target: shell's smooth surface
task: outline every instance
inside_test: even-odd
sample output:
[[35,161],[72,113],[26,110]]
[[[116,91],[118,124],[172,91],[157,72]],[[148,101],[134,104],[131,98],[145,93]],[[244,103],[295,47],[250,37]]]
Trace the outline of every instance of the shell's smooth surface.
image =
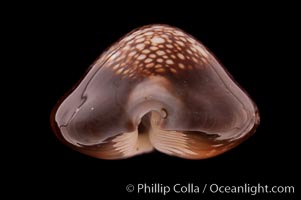
[[222,153],[239,144],[254,132],[259,122],[259,116],[256,106],[244,91],[231,79],[226,71],[208,50],[199,42],[191,36],[179,29],[165,25],[150,25],[135,30],[127,35],[101,55],[81,82],[53,111],[52,124],[57,136],[65,143],[79,151],[92,156],[105,159],[120,159],[151,151],[155,149],[167,154],[190,159],[198,159],[211,157]]

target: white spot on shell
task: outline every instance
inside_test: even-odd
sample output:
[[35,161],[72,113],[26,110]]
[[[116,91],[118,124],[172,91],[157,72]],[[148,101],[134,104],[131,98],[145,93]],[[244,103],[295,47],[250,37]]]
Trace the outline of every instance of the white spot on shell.
[[185,58],[183,54],[179,53],[176,55],[182,60],[186,59]]
[[139,44],[135,47],[139,50],[141,50],[146,46],[143,44]]
[[114,70],[118,69],[119,68],[119,64],[115,65],[111,68]]
[[161,50],[157,51],[156,54],[160,56],[165,55],[165,52]]
[[146,58],[146,55],[142,54],[136,59],[141,60],[143,59]]
[[176,41],[176,44],[177,42],[180,46],[184,47],[185,46],[183,42],[181,41]]
[[169,48],[173,48],[173,45],[169,44],[166,44],[166,47]]
[[154,51],[158,50],[158,47],[154,46],[151,46],[150,49]]
[[180,69],[185,69],[185,68],[184,64],[180,63],[178,65]]
[[167,62],[166,63],[171,65],[175,63],[171,60],[169,59],[165,61]]
[[146,49],[141,52],[145,54],[151,53],[150,52],[150,50]]
[[132,51],[127,55],[132,56],[134,56],[137,52],[136,51]]
[[148,63],[149,63],[153,61],[153,59],[149,58],[148,58],[143,62]]
[[158,64],[154,67],[157,68],[161,68],[163,66],[160,64]]
[[160,63],[164,62],[163,61],[163,59],[162,58],[158,58],[156,61]]
[[128,74],[129,70],[130,69],[127,69],[123,71],[123,73],[124,75]]
[[192,55],[193,54],[191,50],[187,49],[189,50],[187,50],[188,54]]
[[136,42],[137,43],[143,42],[145,40],[144,36],[143,38],[137,39]]
[[188,41],[184,38],[186,37],[179,37],[181,41],[182,39],[183,42],[187,42]]
[[153,44],[158,44],[166,42],[165,41],[163,38],[156,36],[152,38],[151,41]]
[[149,63],[144,66],[147,68],[152,68],[154,65],[154,63]]
[[170,68],[170,71],[173,73],[177,73],[177,70],[173,68]]
[[121,72],[125,69],[121,68],[117,70],[116,73],[117,74],[121,74]]
[[196,63],[198,63],[198,60],[194,57],[192,57],[192,60]]
[[174,32],[175,35],[180,36],[185,36],[183,32],[176,30]]
[[148,36],[153,34],[153,32],[149,31],[151,32],[147,32],[143,34],[146,36]]
[[156,55],[154,54],[150,54],[149,57],[152,58],[156,58]]

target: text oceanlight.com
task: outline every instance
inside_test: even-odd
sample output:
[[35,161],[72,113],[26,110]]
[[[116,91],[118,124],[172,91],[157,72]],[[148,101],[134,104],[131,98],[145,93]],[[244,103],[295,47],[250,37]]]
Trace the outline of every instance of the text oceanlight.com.
[[178,183],[171,185],[156,183],[149,184],[145,183],[139,183],[135,185],[129,183],[126,187],[126,191],[131,193],[134,192],[140,194],[161,194],[166,195],[170,193],[193,194],[203,194],[207,193],[218,194],[248,194],[252,195],[263,194],[275,194],[279,193],[290,194],[294,194],[295,190],[294,186],[271,185],[259,184],[261,183],[255,184],[250,184],[246,183],[239,185],[223,185],[214,183],[208,184],[198,184],[192,183],[182,184]]

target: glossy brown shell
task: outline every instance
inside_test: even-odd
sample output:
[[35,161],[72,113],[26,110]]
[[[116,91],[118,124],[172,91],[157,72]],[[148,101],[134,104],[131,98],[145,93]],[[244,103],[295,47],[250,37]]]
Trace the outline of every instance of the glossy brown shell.
[[256,106],[246,93],[239,87],[213,55],[198,41],[188,34],[179,29],[165,25],[149,25],[135,30],[128,34],[106,51],[100,57],[92,66],[88,73],[71,93],[59,103],[53,111],[52,124],[57,136],[66,144],[79,151],[92,156],[105,159],[121,159],[156,150],[167,154],[190,159],[199,159],[211,157],[222,153],[232,148],[240,143],[253,133],[259,122],[259,116]]

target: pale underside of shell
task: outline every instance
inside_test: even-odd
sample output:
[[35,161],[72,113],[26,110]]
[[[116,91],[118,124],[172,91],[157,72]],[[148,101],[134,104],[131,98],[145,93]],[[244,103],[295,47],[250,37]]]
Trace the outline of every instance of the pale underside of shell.
[[249,137],[255,130],[259,122],[259,116],[256,106],[243,89],[231,78],[229,74],[208,50],[198,41],[188,34],[177,28],[165,25],[148,25],[133,31],[114,44],[97,59],[86,75],[70,94],[59,103],[53,111],[52,123],[58,137],[66,144],[78,151],[96,157],[104,159],[122,159],[157,150],[166,154],[189,159],[199,159],[211,157],[222,153],[236,146]]

